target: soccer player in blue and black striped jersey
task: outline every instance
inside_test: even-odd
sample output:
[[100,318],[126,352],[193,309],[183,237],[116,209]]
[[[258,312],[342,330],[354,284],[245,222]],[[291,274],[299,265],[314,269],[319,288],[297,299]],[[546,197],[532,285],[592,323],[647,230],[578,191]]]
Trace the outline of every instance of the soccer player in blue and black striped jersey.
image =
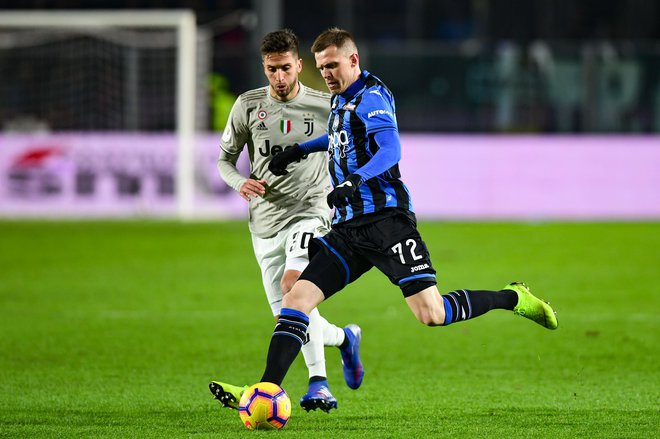
[[375,266],[400,288],[408,305],[419,321],[428,326],[442,326],[477,317],[493,309],[511,310],[549,329],[557,329],[557,319],[551,307],[530,293],[525,283],[514,282],[497,291],[479,290],[457,290],[441,295],[436,287],[436,277],[427,248],[418,231],[410,193],[401,179],[398,165],[401,155],[401,146],[396,121],[394,96],[379,78],[360,68],[357,48],[350,32],[332,27],[320,34],[312,46],[316,64],[332,95],[327,135],[286,149],[272,159],[269,168],[274,174],[286,174],[286,166],[304,155],[327,151],[332,190],[327,197],[328,204],[335,209],[332,231],[314,240],[309,248],[310,262],[290,292],[284,297],[281,315],[272,337],[268,353],[266,369],[261,380],[280,384],[300,349],[308,321],[308,313],[316,306]]

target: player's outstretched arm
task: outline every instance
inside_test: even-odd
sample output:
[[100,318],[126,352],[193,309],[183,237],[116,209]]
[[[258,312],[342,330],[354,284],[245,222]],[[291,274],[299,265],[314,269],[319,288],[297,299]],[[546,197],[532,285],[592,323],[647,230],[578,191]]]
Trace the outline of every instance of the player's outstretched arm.
[[270,172],[277,176],[282,176],[288,174],[287,166],[291,163],[301,159],[304,155],[304,153],[297,143],[287,147],[282,152],[275,154],[268,165],[268,168]]
[[280,176],[288,174],[287,167],[290,163],[297,161],[307,154],[314,152],[327,151],[328,140],[327,135],[322,135],[312,140],[299,144],[295,144],[286,148],[281,152],[273,156],[268,166],[269,171],[275,175]]

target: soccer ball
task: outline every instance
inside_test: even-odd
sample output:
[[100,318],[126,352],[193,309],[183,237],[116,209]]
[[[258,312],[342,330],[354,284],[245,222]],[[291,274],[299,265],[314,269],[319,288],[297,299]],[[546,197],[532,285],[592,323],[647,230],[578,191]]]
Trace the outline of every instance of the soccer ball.
[[273,383],[265,382],[260,382],[249,387],[242,395],[239,404],[239,414],[242,421],[249,430],[270,430],[283,428],[290,416],[291,410],[291,403],[290,399],[284,390],[279,386]]

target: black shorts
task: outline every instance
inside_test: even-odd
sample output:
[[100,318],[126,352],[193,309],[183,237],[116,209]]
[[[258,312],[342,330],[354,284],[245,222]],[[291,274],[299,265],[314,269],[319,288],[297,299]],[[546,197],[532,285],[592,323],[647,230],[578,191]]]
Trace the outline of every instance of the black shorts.
[[310,243],[309,252],[310,262],[299,278],[313,283],[320,288],[326,299],[375,266],[389,278],[392,283],[400,287],[405,298],[411,296],[436,283],[435,271],[432,266],[428,250],[417,229],[414,217],[401,211],[366,224],[355,226],[337,225],[326,235],[315,239]]

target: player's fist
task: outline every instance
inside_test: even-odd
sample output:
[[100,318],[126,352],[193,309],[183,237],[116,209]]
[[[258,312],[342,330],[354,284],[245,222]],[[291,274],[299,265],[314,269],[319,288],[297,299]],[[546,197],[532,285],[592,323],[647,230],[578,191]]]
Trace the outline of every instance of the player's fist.
[[297,143],[287,147],[281,152],[273,156],[268,166],[269,171],[275,175],[280,176],[288,174],[286,167],[293,162],[301,159],[304,155],[304,153]]
[[362,184],[362,177],[357,174],[350,174],[344,181],[333,189],[333,191],[328,194],[327,199],[328,206],[331,208],[334,206],[339,208],[347,206],[350,202],[359,186]]

